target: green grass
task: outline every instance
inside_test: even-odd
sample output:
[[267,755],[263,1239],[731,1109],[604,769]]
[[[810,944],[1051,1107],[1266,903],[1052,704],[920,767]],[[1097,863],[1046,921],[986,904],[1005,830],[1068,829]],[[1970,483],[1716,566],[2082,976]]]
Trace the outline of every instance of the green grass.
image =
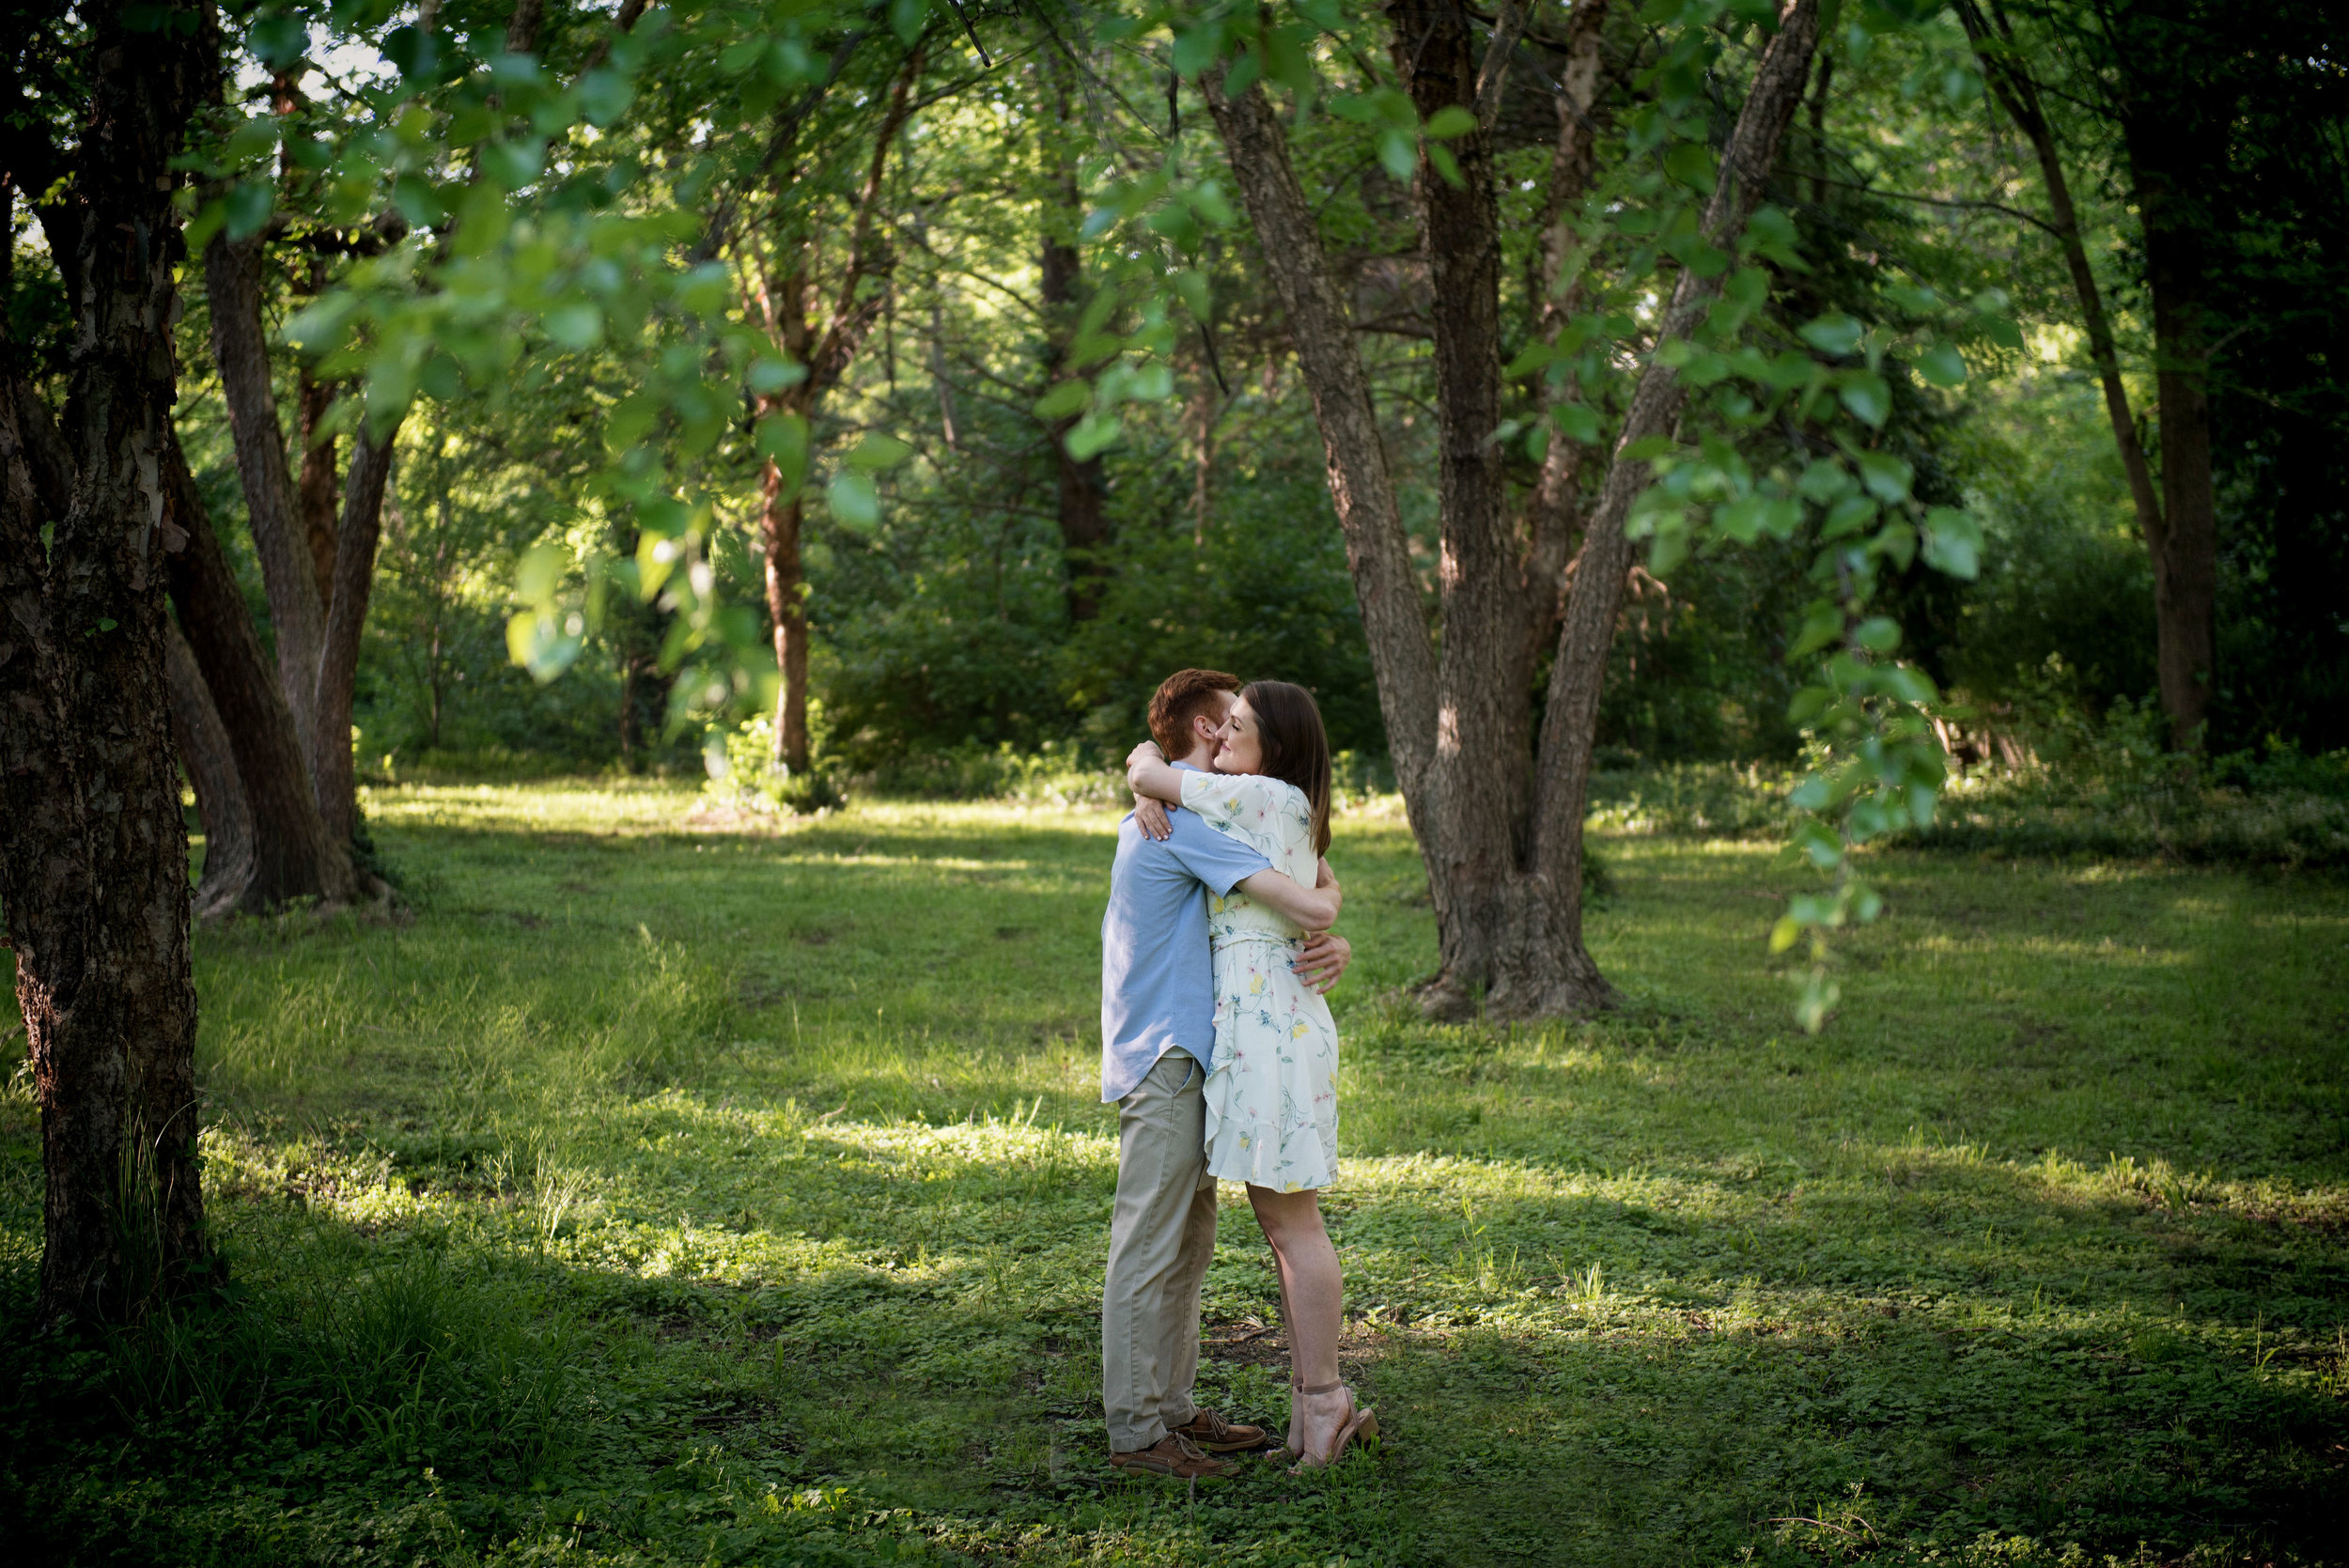
[[[21,1079],[0,1115],[0,1245],[9,1350],[0,1358],[0,1513],[42,1559],[81,1562],[862,1562],[916,1557],[1014,1563],[2339,1562],[2349,1462],[2349,890],[2339,879],[2125,863],[1876,856],[1889,918],[1841,944],[1844,1006],[1819,1039],[1800,1034],[1762,939],[1787,883],[1766,845],[1614,836],[1593,945],[1627,1005],[1596,1023],[1513,1030],[1426,1026],[1397,997],[1434,956],[1423,880],[1397,815],[1349,815],[1333,849],[1359,959],[1341,992],[1346,1184],[1329,1202],[1349,1283],[1346,1364],[1391,1437],[1329,1475],[1186,1489],[1112,1477],[1098,1417],[1096,1312],[1114,1168],[1113,1116],[1097,1102],[1097,939],[1112,817],[1048,806],[870,804],[799,821],[715,813],[679,786],[550,784],[378,789],[366,803],[379,843],[412,892],[413,920],[247,923],[199,937],[210,1208],[236,1281],[213,1300],[117,1339],[36,1343],[24,1329],[39,1241],[38,1136]],[[1268,1254],[1234,1190],[1208,1284],[1208,1395],[1233,1416],[1276,1418],[1285,1406]]]

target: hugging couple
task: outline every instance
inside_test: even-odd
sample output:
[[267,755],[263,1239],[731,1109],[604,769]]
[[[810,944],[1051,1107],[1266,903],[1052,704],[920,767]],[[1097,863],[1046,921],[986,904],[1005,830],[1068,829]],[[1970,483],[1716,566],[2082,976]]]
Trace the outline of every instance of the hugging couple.
[[1266,1447],[1266,1430],[1231,1422],[1193,1404],[1202,1283],[1215,1249],[1218,1178],[1241,1182],[1274,1253],[1291,1353],[1292,1393],[1284,1452],[1301,1467],[1327,1466],[1378,1427],[1337,1374],[1343,1283],[1317,1195],[1336,1178],[1338,1038],[1324,996],[1350,961],[1350,946],[1331,933],[1342,893],[1327,863],[1331,758],[1314,698],[1299,686],[1184,669],[1159,686],[1148,709],[1153,738],[1127,759],[1137,809],[1121,822],[1103,932],[1103,1099],[1119,1105],[1120,1161],[1103,1304],[1103,1397],[1113,1467],[1188,1480],[1236,1473],[1239,1467],[1221,1455]]

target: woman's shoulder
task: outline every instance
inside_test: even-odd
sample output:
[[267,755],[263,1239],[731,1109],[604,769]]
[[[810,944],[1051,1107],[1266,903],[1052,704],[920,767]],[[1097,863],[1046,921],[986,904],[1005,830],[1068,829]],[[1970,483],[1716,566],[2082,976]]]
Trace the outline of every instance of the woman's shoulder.
[[1301,807],[1306,798],[1293,785],[1268,775],[1191,772],[1184,776],[1185,804],[1206,803],[1235,815],[1244,812],[1274,812]]

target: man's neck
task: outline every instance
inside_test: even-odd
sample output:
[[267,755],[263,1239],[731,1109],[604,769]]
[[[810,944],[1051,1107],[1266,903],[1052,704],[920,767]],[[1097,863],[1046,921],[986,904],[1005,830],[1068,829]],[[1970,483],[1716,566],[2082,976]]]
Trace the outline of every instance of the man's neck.
[[1175,764],[1189,767],[1203,771],[1211,771],[1215,749],[1213,745],[1202,742],[1189,753],[1174,760]]

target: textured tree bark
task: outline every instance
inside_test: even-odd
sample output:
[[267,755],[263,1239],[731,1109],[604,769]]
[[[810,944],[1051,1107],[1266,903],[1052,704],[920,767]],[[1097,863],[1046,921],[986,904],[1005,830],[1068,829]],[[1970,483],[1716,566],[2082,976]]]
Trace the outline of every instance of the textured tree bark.
[[349,903],[359,895],[345,839],[328,833],[319,811],[303,741],[258,640],[236,579],[175,435],[163,457],[170,514],[184,541],[169,556],[171,596],[183,631],[226,734],[254,828],[251,876],[241,888],[222,887],[199,907],[205,918],[265,911],[297,900]]
[[[1429,876],[1443,963],[1422,1002],[1441,1017],[1483,1006],[1501,1017],[1572,1013],[1608,1004],[1613,996],[1581,938],[1581,828],[1600,686],[1632,550],[1623,526],[1648,471],[1620,458],[1623,445],[1676,423],[1683,395],[1670,368],[1654,363],[1644,371],[1564,616],[1537,754],[1527,723],[1536,638],[1556,621],[1557,570],[1572,514],[1573,454],[1558,452],[1524,530],[1511,525],[1489,435],[1500,421],[1499,265],[1491,150],[1484,127],[1449,144],[1464,179],[1456,188],[1423,164],[1416,183],[1433,307],[1441,444],[1440,661],[1431,647],[1360,359],[1313,218],[1288,162],[1284,133],[1258,85],[1232,98],[1212,72],[1202,84],[1290,322],[1320,426],[1395,759]],[[1817,36],[1816,0],[1794,0],[1764,54],[1703,221],[1711,243],[1730,244],[1751,212],[1800,97]],[[1499,99],[1495,77],[1508,28],[1478,70],[1470,13],[1455,0],[1393,0],[1394,59],[1423,117],[1451,104],[1481,110]],[[1588,184],[1603,9],[1579,8],[1568,47],[1571,103],[1563,109],[1552,225]],[[1718,289],[1690,272],[1678,280],[1663,335],[1686,335]],[[1553,228],[1546,283],[1555,296],[1568,258],[1563,232]]]
[[319,603],[323,606],[333,603],[335,551],[335,507],[337,485],[337,440],[323,425],[336,396],[334,384],[318,380],[307,365],[301,366],[298,394],[300,439],[303,455],[297,481],[297,502],[304,542],[315,574]]
[[39,1288],[46,1317],[122,1317],[174,1287],[204,1252],[193,1063],[196,1006],[190,970],[187,849],[167,717],[163,551],[173,535],[163,475],[175,380],[171,329],[179,243],[170,167],[194,110],[211,96],[220,43],[210,8],[183,7],[133,31],[118,0],[87,7],[91,90],[70,200],[81,208],[68,249],[53,245],[77,316],[63,446],[72,473],[71,503],[60,517],[42,505],[22,381],[10,377],[0,454],[0,798],[11,829],[0,851],[0,887],[42,1121],[45,1241]]
[[[1074,241],[1082,217],[1077,169],[1066,139],[1076,131],[1070,64],[1064,55],[1047,50],[1041,61],[1054,116],[1039,126],[1046,166],[1047,210],[1043,217],[1039,263],[1048,384],[1089,368],[1069,362],[1081,302],[1081,256]],[[1071,622],[1084,622],[1097,616],[1107,576],[1106,482],[1099,455],[1079,459],[1068,451],[1065,440],[1078,421],[1074,414],[1048,423],[1047,433],[1055,465],[1056,512],[1066,565],[1067,611]]]
[[177,624],[166,620],[166,673],[172,742],[194,793],[206,841],[206,859],[193,899],[194,913],[201,919],[217,904],[234,901],[253,876],[253,825],[230,742],[192,651]]
[[205,250],[205,275],[210,312],[210,341],[222,380],[239,472],[269,603],[281,686],[307,752],[314,745],[317,673],[324,634],[325,608],[288,466],[266,347],[260,288],[261,241],[230,241],[224,231],[213,236]]
[[[1097,615],[1108,571],[1102,553],[1107,544],[1106,485],[1099,455],[1079,459],[1068,451],[1065,439],[1077,421],[1073,414],[1047,425],[1055,468],[1057,520],[1066,562],[1067,612],[1071,622],[1088,621]],[[1048,381],[1078,371],[1067,360],[1079,303],[1081,268],[1076,247],[1048,234],[1040,248],[1041,293],[1046,314]],[[1072,177],[1067,194],[1073,205],[1075,195]]]
[[2123,138],[2139,199],[2155,339],[2162,533],[2149,537],[2155,572],[2158,682],[2174,745],[2180,752],[2200,749],[2214,682],[2217,573],[2216,506],[2207,378],[2210,348],[2201,302],[2204,260],[2197,199],[2188,187],[2207,152],[2190,144],[2208,132],[2173,103],[2139,105],[2123,122]]
[[[1580,939],[1580,888],[1589,772],[1609,653],[1635,547],[1625,532],[1631,505],[1650,481],[1649,464],[1624,456],[1632,443],[1676,428],[1687,391],[1672,368],[1652,355],[1641,377],[1584,541],[1556,652],[1542,727],[1533,862],[1550,896],[1525,911],[1530,925],[1547,924],[1557,950],[1588,957]],[[1781,13],[1779,30],[1766,48],[1728,143],[1700,228],[1708,244],[1731,246],[1761,200],[1783,137],[1799,107],[1818,38],[1818,0],[1794,0]],[[1683,271],[1657,336],[1658,343],[1687,336],[1719,290],[1719,281]],[[1599,981],[1595,964],[1586,975],[1563,968],[1554,978],[1537,975],[1517,1004],[1523,1011],[1544,1012],[1573,1004]]]
[[1433,831],[1424,784],[1437,741],[1437,691],[1435,656],[1371,395],[1342,293],[1330,268],[1316,223],[1290,163],[1284,128],[1258,82],[1236,97],[1225,93],[1221,74],[1211,70],[1200,80],[1264,257],[1287,318],[1325,446],[1328,479],[1361,609],[1392,754],[1414,831],[1424,845]]
[[[1506,512],[1502,456],[1491,436],[1501,421],[1500,241],[1490,134],[1481,125],[1448,143],[1463,179],[1455,186],[1423,159],[1415,182],[1423,254],[1428,268],[1438,410],[1440,535],[1438,580],[1442,629],[1436,744],[1423,787],[1437,804],[1433,834],[1422,844],[1439,922],[1439,970],[1422,1000],[1439,1015],[1464,1012],[1509,958],[1505,951],[1508,895],[1525,847],[1532,791],[1530,696],[1533,649],[1522,629],[1531,613],[1518,542]],[[1396,0],[1388,7],[1395,65],[1423,120],[1448,106],[1474,107],[1480,51],[1462,0]]]
[[809,629],[805,606],[801,550],[802,502],[798,494],[783,495],[777,469],[770,462],[765,474],[762,533],[764,544],[764,584],[774,632],[774,650],[782,685],[775,745],[776,760],[796,775],[810,767],[810,744],[806,714]]
[[356,669],[381,532],[382,505],[397,442],[397,427],[377,437],[363,428],[354,443],[338,525],[332,596],[316,677],[314,738],[310,763],[319,814],[329,836],[338,843],[350,842],[356,823],[355,784],[350,730]]

